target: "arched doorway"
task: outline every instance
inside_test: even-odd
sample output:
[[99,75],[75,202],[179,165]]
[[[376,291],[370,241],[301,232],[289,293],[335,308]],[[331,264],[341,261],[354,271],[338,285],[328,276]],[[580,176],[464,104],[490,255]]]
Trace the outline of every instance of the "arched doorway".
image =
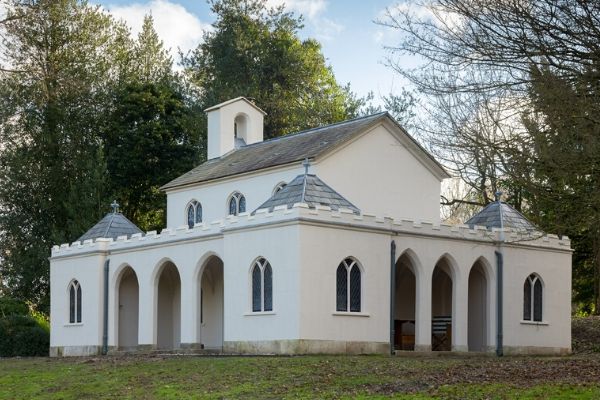
[[398,260],[396,264],[395,280],[394,327],[394,348],[398,350],[414,350],[415,340],[415,331],[416,323],[415,319],[416,301],[416,280],[415,276],[416,266],[409,255],[405,252]]
[[205,349],[209,349],[222,350],[223,342],[223,316],[224,310],[223,291],[224,287],[223,272],[223,263],[221,259],[216,256],[211,256],[205,263],[202,268],[199,277],[199,286],[200,286],[198,303],[199,307],[198,329],[199,335],[198,342],[202,344]]
[[453,303],[453,293],[452,268],[449,262],[446,258],[442,258],[436,265],[432,277],[432,351],[450,351],[452,347]]
[[488,319],[487,315],[488,303],[487,299],[488,285],[484,267],[481,261],[477,261],[472,267],[469,275],[468,290],[468,347],[469,351],[486,351],[487,345],[487,323]]
[[119,350],[135,350],[138,344],[139,308],[139,285],[136,273],[131,267],[127,266],[123,270],[120,275],[118,287],[118,339],[117,343]]
[[157,298],[157,347],[160,349],[175,349],[180,347],[181,307],[181,286],[179,273],[176,266],[171,262],[166,262],[163,266],[158,279]]

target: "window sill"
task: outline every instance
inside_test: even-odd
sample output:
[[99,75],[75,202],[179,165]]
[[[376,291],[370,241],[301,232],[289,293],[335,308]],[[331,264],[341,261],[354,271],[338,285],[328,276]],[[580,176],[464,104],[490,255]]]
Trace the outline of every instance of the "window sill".
[[242,315],[247,316],[259,316],[272,315],[276,315],[276,312],[274,311],[263,311],[261,312],[247,312]]
[[336,311],[331,314],[334,316],[341,316],[360,317],[370,317],[370,315],[369,313],[361,312],[350,312]]
[[75,327],[82,326],[85,324],[81,323],[67,323],[63,325],[65,326],[63,327]]
[[537,321],[521,320],[520,323],[524,325],[532,325],[543,326],[547,326],[550,324],[546,321]]

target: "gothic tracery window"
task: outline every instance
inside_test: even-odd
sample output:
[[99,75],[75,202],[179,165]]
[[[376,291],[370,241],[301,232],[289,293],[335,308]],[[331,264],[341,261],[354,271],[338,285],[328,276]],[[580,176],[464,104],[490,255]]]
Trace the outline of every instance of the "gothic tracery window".
[[339,264],[336,273],[336,311],[347,312],[361,312],[361,271],[357,261],[352,258],[347,258]]
[[187,222],[189,229],[193,228],[195,224],[202,222],[202,205],[198,201],[194,200],[190,202],[187,208]]
[[252,312],[273,311],[273,301],[272,290],[273,286],[272,281],[272,269],[269,262],[262,257],[255,261],[253,266],[251,275],[252,289]]
[[77,280],[73,280],[69,285],[69,323],[82,323],[82,290],[80,285]]
[[527,278],[524,284],[524,297],[523,320],[529,321],[542,322],[543,288],[540,277],[535,274],[530,274]]
[[229,215],[237,215],[246,211],[246,201],[245,196],[238,192],[234,192],[230,197],[228,206],[229,210]]

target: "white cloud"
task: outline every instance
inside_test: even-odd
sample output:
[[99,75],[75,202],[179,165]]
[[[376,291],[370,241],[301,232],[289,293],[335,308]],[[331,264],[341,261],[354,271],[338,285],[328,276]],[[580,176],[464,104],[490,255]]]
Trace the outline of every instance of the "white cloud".
[[331,41],[344,30],[344,26],[330,19],[324,17],[319,19],[318,23],[313,26],[316,38],[320,41]]
[[320,41],[333,41],[345,28],[342,24],[324,16],[328,5],[328,0],[267,0],[267,6],[274,7],[284,5],[286,11],[294,12],[303,16],[307,27],[315,38]]
[[[439,27],[445,26],[447,29],[454,30],[461,28],[462,18],[457,14],[448,12],[440,8],[418,4],[406,0],[403,2],[392,4],[379,12],[375,21],[390,22],[396,18],[399,24],[403,22],[402,15],[408,15],[416,18],[420,20],[427,20],[432,22]],[[377,44],[394,45],[401,38],[402,33],[399,29],[383,26],[379,26],[372,37]]]
[[311,20],[318,17],[326,10],[327,6],[327,0],[267,0],[267,5],[273,7],[279,6],[285,4],[286,10],[290,11],[294,11],[305,16],[307,20]]
[[204,31],[211,29],[210,25],[199,20],[198,17],[191,13],[180,4],[173,3],[167,0],[154,0],[144,3],[136,3],[124,6],[112,5],[107,6],[109,12],[119,19],[123,19],[132,30],[132,34],[137,35],[141,31],[144,15],[151,14],[154,20],[154,26],[157,33],[163,42],[166,48],[170,50],[172,56],[177,60],[177,53],[179,48],[185,52],[196,47],[200,43]]

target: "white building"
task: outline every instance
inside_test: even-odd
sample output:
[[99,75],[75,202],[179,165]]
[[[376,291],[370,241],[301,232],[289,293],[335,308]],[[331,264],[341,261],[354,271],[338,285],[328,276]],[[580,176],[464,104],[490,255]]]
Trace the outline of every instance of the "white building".
[[492,203],[464,225],[452,226],[439,223],[440,184],[449,174],[385,112],[263,142],[263,111],[242,97],[208,109],[208,161],[166,185],[168,229],[144,234],[117,211],[108,215],[76,242],[53,247],[51,258],[51,356],[84,355],[123,350],[177,349],[188,350],[209,349],[239,353],[385,353],[391,350],[437,350],[564,354],[570,352],[571,250],[568,238],[538,234],[522,215],[502,202]]

